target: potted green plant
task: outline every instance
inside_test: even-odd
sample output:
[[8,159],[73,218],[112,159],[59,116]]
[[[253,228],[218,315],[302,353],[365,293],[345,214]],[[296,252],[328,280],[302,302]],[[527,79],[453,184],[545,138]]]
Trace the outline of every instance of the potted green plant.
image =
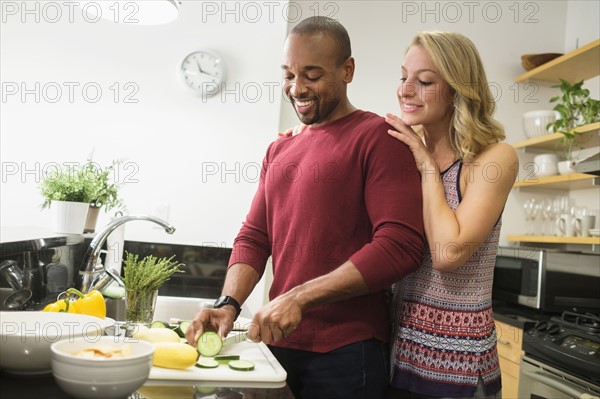
[[575,133],[577,127],[600,121],[600,101],[590,98],[590,90],[583,88],[583,81],[572,84],[565,80],[561,79],[560,84],[552,87],[560,88],[562,94],[555,96],[550,99],[551,103],[558,102],[553,109],[559,113],[559,118],[553,122],[549,123],[546,127],[551,131],[560,132],[563,136],[559,142],[559,146],[558,151],[563,161],[558,164],[560,174],[572,173],[575,171],[574,164],[575,166],[574,150],[582,144],[581,141],[582,136]]
[[[54,212],[53,219],[53,231],[58,233],[77,234],[83,233],[90,208],[98,210],[103,207],[107,211],[116,207],[122,207],[122,202],[118,195],[119,186],[110,180],[111,173],[118,161],[113,162],[111,166],[103,169],[92,162],[91,157],[82,165],[67,165],[63,168],[57,168],[43,178],[40,187],[41,194],[45,197],[41,208],[49,208]],[[86,230],[93,233],[95,227],[95,219],[92,227]]]
[[42,208],[50,208],[53,213],[52,218],[52,228],[55,233],[75,234],[81,234],[83,231],[90,203],[92,199],[90,195],[93,191],[93,182],[88,179],[81,169],[71,165],[68,165],[63,168],[58,168],[51,172],[43,178],[40,188],[41,193],[44,197]]
[[89,210],[85,226],[84,232],[94,233],[100,209],[103,207],[106,213],[115,208],[119,210],[123,210],[123,204],[122,200],[119,196],[119,190],[120,186],[114,180],[111,180],[115,169],[120,163],[120,161],[113,161],[110,166],[103,168],[92,162],[91,158],[83,165],[82,170],[91,183]]

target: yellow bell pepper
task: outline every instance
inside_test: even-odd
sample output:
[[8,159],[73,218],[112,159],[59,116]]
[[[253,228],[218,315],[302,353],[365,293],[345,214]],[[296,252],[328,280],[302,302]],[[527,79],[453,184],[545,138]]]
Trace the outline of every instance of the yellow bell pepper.
[[98,290],[93,290],[86,294],[81,293],[80,291],[74,288],[70,288],[65,291],[69,294],[74,294],[79,297],[76,301],[71,303],[71,306],[75,308],[75,312],[81,314],[89,315],[104,319],[106,316],[106,306],[103,295]]
[[76,313],[75,308],[72,302],[68,299],[62,299],[52,303],[49,304],[41,310],[44,312],[61,312]]

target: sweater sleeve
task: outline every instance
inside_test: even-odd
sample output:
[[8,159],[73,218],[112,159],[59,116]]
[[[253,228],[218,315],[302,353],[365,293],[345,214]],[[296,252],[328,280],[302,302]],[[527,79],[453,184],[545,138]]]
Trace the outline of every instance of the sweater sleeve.
[[260,277],[264,272],[266,263],[271,253],[271,247],[268,235],[265,190],[265,175],[267,171],[269,154],[273,144],[271,144],[263,161],[258,188],[253,199],[250,209],[234,242],[229,262],[229,266],[238,263],[244,263],[249,265],[255,269]]
[[417,269],[422,261],[424,242],[424,228],[422,216],[422,192],[420,178],[412,153],[406,145],[387,134],[388,124],[382,124],[370,135],[371,139],[364,146],[361,161],[363,165],[365,202],[373,230],[372,241],[353,254],[350,258],[361,274],[372,293],[386,288]]

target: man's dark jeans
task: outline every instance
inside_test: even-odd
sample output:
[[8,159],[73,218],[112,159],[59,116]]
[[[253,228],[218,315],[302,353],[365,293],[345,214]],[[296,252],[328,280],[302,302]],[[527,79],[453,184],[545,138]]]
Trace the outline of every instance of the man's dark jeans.
[[327,353],[318,353],[270,346],[270,349],[287,372],[287,383],[297,399],[379,399],[384,397],[389,381],[389,352],[388,345],[377,340],[371,339],[342,347]]

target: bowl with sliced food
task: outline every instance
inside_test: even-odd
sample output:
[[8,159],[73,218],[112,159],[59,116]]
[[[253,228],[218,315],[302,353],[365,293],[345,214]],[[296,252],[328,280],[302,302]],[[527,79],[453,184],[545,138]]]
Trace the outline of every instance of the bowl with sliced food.
[[52,372],[57,383],[63,390],[73,397],[80,398],[100,399],[123,398],[136,391],[149,378],[155,347],[152,343],[142,340],[123,337],[107,336],[99,337],[86,337],[56,342],[51,346],[52,356]]

